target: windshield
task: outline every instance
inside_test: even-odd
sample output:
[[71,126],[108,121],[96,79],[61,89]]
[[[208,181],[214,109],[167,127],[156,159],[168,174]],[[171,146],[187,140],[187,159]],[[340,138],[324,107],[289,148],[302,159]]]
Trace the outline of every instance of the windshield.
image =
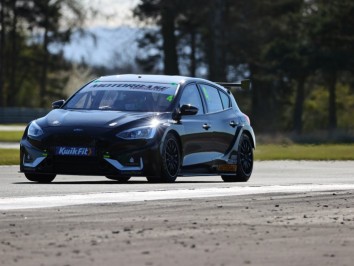
[[172,83],[174,84],[127,82],[93,82],[88,85],[77,93],[65,104],[64,109],[98,110],[130,111],[133,112],[161,112],[168,111],[175,94],[176,90],[178,84]]

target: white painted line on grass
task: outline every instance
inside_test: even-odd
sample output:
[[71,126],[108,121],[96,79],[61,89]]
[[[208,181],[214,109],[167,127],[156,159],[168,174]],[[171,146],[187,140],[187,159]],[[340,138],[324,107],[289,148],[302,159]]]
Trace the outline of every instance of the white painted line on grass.
[[3,149],[20,149],[20,143],[3,142],[0,142],[0,148]]

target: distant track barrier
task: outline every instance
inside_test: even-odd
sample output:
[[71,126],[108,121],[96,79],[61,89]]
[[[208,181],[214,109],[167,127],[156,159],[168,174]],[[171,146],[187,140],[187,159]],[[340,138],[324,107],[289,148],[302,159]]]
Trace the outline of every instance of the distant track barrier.
[[44,116],[52,109],[40,108],[24,108],[11,107],[7,108],[0,108],[0,124],[11,124],[24,123],[28,123],[33,120],[40,117]]

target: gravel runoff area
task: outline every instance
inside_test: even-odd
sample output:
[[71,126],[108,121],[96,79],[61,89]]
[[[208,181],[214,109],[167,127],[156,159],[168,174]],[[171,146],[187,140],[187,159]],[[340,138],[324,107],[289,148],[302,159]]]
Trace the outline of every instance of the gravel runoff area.
[[90,205],[30,210],[0,211],[0,265],[104,265],[330,265],[353,265],[354,257],[354,191],[332,191],[330,192],[312,192],[296,194],[288,194],[284,193],[196,199],[172,200]]

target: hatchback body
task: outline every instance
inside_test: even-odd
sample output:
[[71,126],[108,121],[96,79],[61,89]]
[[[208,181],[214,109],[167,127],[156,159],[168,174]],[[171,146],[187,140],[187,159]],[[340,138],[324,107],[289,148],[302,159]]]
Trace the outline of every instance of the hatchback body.
[[152,75],[116,75],[101,77],[85,85],[66,101],[62,100],[53,103],[53,110],[43,117],[33,121],[27,126],[20,144],[20,169],[29,180],[39,182],[51,182],[57,174],[84,175],[102,175],[110,179],[126,182],[132,176],[145,176],[149,182],[174,182],[177,176],[200,175],[221,175],[222,179],[229,182],[247,181],[251,175],[253,167],[253,150],[255,146],[255,136],[248,117],[241,112],[229,90],[215,83],[202,79],[178,76]]

